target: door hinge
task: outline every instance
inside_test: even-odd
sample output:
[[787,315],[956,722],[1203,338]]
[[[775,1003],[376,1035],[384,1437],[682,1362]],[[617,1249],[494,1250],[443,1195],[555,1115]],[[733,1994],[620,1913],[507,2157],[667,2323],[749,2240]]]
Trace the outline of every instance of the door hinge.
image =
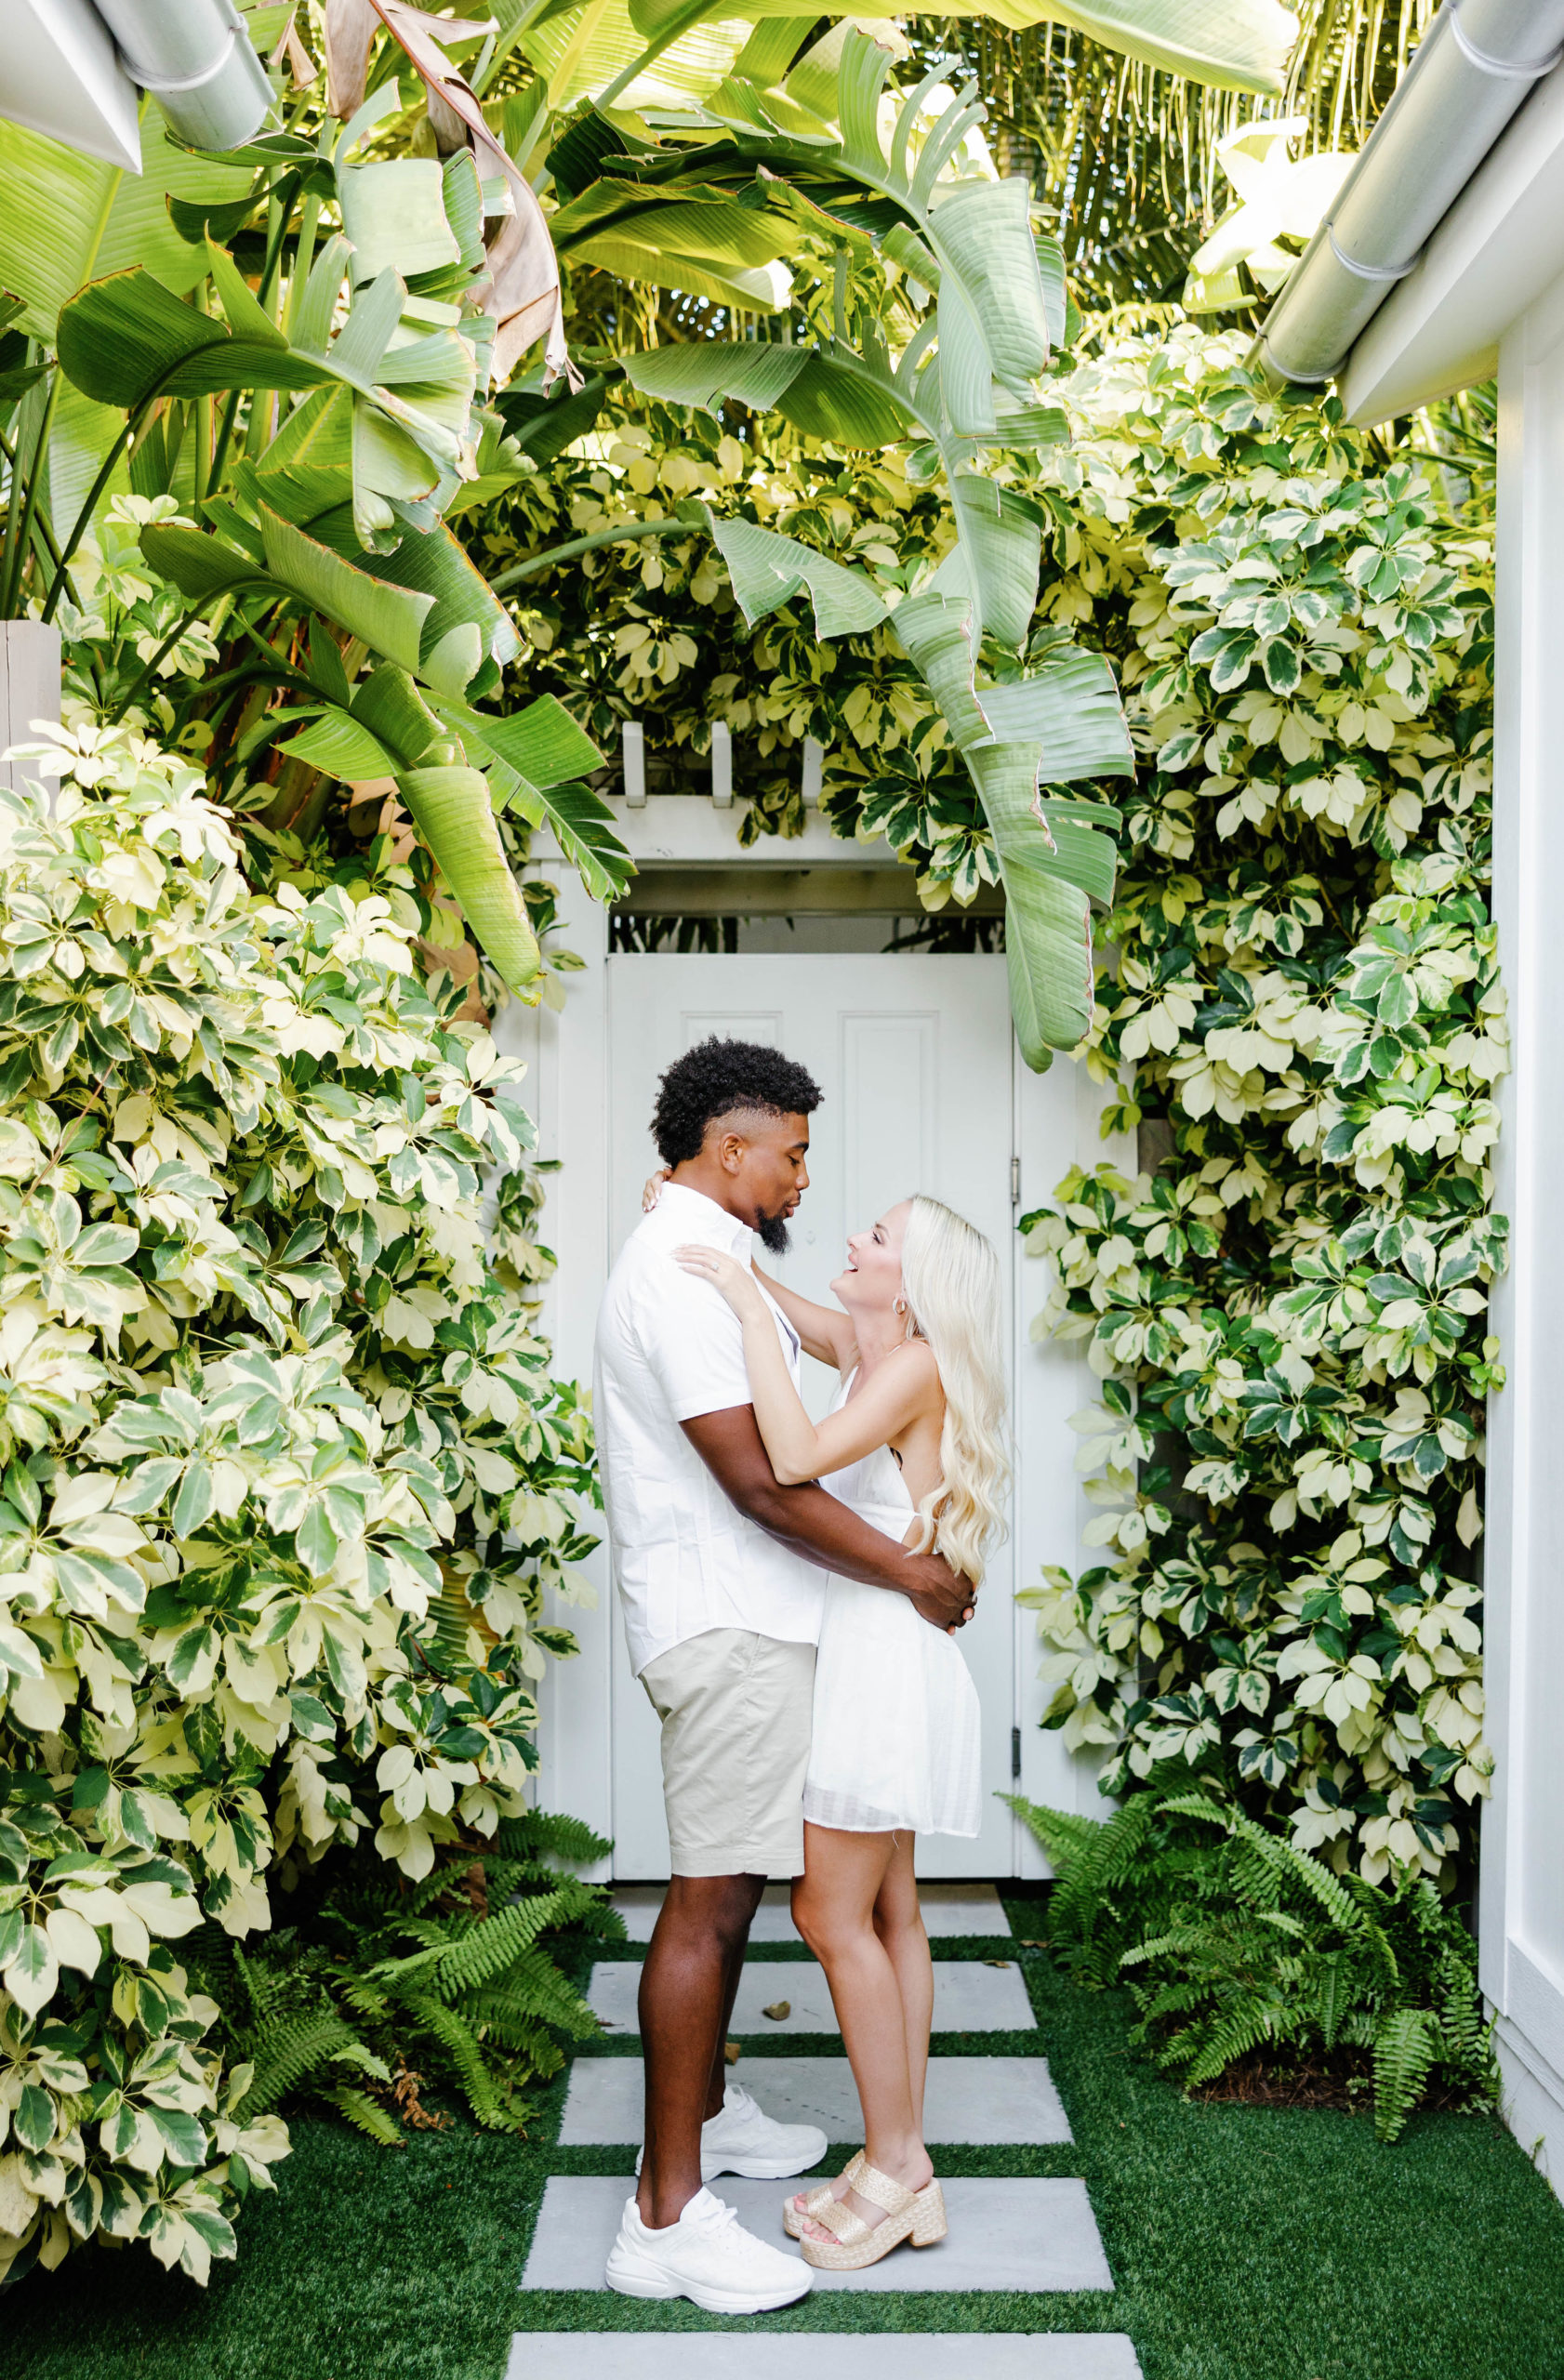
[[1020,1726],[1016,1726],[1012,1728],[1011,1760],[1011,1774],[1013,1781],[1020,1780],[1022,1771],[1022,1739]]
[[1021,1197],[1021,1159],[1017,1154],[1011,1158],[1011,1201],[1013,1208],[1019,1205]]

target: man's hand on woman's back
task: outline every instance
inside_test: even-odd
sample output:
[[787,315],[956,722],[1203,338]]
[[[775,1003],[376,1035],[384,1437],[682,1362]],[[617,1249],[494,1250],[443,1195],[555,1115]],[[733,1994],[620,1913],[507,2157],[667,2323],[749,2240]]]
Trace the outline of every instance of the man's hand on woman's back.
[[915,1566],[922,1582],[908,1591],[916,1609],[934,1626],[951,1632],[974,1617],[976,1593],[970,1580],[954,1571],[942,1556],[931,1554],[904,1554],[904,1560]]
[[687,1437],[733,1504],[762,1528],[818,1567],[868,1584],[906,1593],[925,1621],[948,1631],[964,1624],[974,1609],[974,1589],[938,1555],[908,1552],[816,1484],[784,1486],[776,1481],[750,1405],[695,1416],[681,1424]]

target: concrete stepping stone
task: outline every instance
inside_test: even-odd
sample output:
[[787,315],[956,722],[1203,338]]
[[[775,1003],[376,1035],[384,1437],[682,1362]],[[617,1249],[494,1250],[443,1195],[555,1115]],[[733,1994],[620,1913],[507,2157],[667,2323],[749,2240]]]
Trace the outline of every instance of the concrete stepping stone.
[[[1066,2178],[957,2178],[944,2184],[950,2236],[936,2247],[915,2251],[904,2243],[867,2271],[846,2273],[813,2272],[814,2288],[889,2293],[981,2291],[1033,2294],[1114,2288],[1083,2180]],[[548,2182],[522,2284],[524,2290],[591,2290],[604,2288],[603,2268],[631,2188],[626,2176],[553,2176]],[[782,2229],[781,2212],[787,2185],[726,2176],[711,2186],[751,2230],[787,2253],[799,2253]]]
[[[1130,2337],[1118,2334],[775,2333],[748,2328],[737,2333],[521,2333],[513,2336],[506,2380],[731,2380],[740,2368],[746,2380],[798,2380],[806,2370],[812,2380],[1141,2380],[1140,2367]],[[736,2334],[745,2342],[736,2352]]]
[[[731,2030],[739,2037],[840,2031],[825,1975],[817,1964],[749,1961],[741,1977]],[[1019,1965],[935,1960],[933,2028],[937,2032],[1034,2030],[1035,2020]],[[641,1969],[638,1963],[600,1961],[593,1967],[588,2001],[604,2024],[627,2033],[636,2030],[636,2003]],[[787,2003],[786,2017],[767,2018],[763,2010]]]
[[[940,2145],[1067,2144],[1073,2137],[1062,2105],[1042,2058],[949,2056],[931,2060],[925,2105],[925,2137]],[[833,2143],[857,2142],[861,2135],[861,2114],[850,2068],[845,2058],[744,2056],[732,2075],[780,2122],[818,2124]],[[642,2135],[643,2078],[641,2058],[583,2056],[574,2062],[559,2139],[563,2146],[638,2143]]]
[[[931,1937],[960,1936],[1008,1937],[1012,1929],[994,1885],[987,1884],[929,1882],[920,1884],[920,1898],[926,1930]],[[665,1895],[664,1885],[617,1886],[610,1897],[624,1919],[630,1942],[648,1942]],[[800,1939],[790,1914],[790,1887],[772,1884],[766,1888],[750,1931],[751,1943],[799,1943]]]

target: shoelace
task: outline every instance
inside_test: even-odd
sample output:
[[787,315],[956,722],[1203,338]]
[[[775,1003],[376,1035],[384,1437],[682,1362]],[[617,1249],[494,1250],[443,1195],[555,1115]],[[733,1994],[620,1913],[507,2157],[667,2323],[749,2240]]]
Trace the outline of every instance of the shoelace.
[[709,2212],[701,2209],[696,2215],[697,2225],[710,2236],[715,2237],[724,2230],[738,2227],[737,2210],[727,2202],[714,2197],[709,2197]]

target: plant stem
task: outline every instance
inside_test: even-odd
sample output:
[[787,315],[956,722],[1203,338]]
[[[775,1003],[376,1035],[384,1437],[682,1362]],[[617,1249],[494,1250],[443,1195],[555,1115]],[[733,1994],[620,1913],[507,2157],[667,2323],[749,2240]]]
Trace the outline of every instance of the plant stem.
[[[32,532],[40,562],[58,566],[60,562],[60,549],[46,513],[40,509],[34,517]],[[0,431],[0,456],[15,473],[16,456],[11,444]],[[73,583],[67,573],[64,588],[73,604],[79,604],[79,599]]]
[[560,545],[502,572],[490,582],[492,591],[497,593],[564,560],[622,541],[677,535],[699,535],[697,525],[678,519],[661,519],[603,530]]
[[313,259],[322,201],[312,192],[306,192],[302,204],[300,220],[283,326],[291,342],[294,329]]
[[67,568],[89,525],[95,509],[115,469],[132,445],[137,432],[162,391],[163,383],[178,370],[184,359],[180,357],[168,366],[139,403],[129,414],[123,429],[113,441],[61,553],[41,615],[44,622],[51,621],[62,589]]
[[600,112],[605,112],[651,63],[684,33],[709,13],[709,0],[685,0],[685,4],[593,102]]
[[[206,483],[207,496],[217,491],[234,430],[243,390],[235,388],[228,398]],[[272,276],[279,264],[286,226],[292,209],[292,192],[269,234],[268,249],[258,288],[258,302],[265,308]],[[272,225],[272,210],[279,205],[275,192],[268,199],[268,221]],[[281,192],[289,178],[276,187]]]
[[[25,433],[26,403],[19,409],[15,450],[11,458],[10,485],[3,555],[0,559],[0,619],[15,617],[21,578],[25,575],[30,531],[36,496],[39,462],[52,420],[59,378],[57,366],[50,387],[30,467],[23,472],[22,449]],[[33,351],[31,341],[26,351],[30,357]]]
[[222,469],[235,424],[242,390],[234,390],[229,396],[220,425],[206,485],[206,494],[209,497],[219,487]]
[[170,651],[186,630],[200,615],[203,605],[198,604],[179,619],[174,628],[139,672],[127,692],[117,703],[106,723],[113,725],[122,719],[165,656]]
[[483,98],[513,49],[537,20],[549,9],[551,0],[528,0],[528,4],[511,24],[498,34],[486,65],[472,82],[475,97]]

